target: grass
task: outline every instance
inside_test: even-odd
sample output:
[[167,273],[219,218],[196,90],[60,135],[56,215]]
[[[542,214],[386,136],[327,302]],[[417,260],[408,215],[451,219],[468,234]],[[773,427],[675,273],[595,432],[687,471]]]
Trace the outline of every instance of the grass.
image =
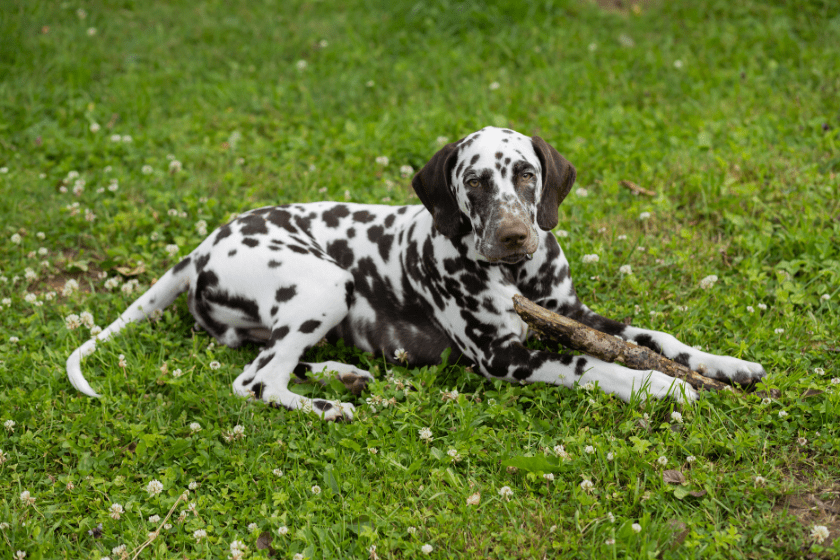
[[[174,507],[170,523],[139,555],[143,558],[227,558],[234,540],[243,541],[249,558],[371,558],[432,557],[748,558],[835,557],[840,553],[840,457],[838,348],[840,285],[840,128],[839,9],[830,0],[780,4],[750,0],[641,4],[623,12],[584,2],[325,1],[149,2],[122,0],[103,3],[12,2],[0,15],[0,235],[0,423],[0,557],[43,558],[131,558]],[[87,399],[70,386],[63,371],[66,356],[89,336],[89,328],[66,329],[65,317],[85,311],[106,326],[150,283],[202,239],[200,220],[211,230],[237,212],[260,205],[326,199],[417,204],[400,166],[420,167],[433,155],[441,136],[454,140],[489,123],[543,136],[577,166],[579,189],[561,206],[562,242],[583,300],[606,315],[673,333],[688,343],[762,363],[770,373],[760,395],[708,394],[676,422],[667,403],[623,403],[594,391],[492,383],[453,364],[408,371],[341,345],[313,349],[311,359],[347,359],[378,371],[353,424],[334,424],[234,398],[229,385],[256,349],[230,350],[195,332],[182,298],[155,324],[135,325],[84,361],[84,371],[103,399]],[[300,393],[353,400],[341,387],[300,386]],[[655,197],[633,196],[622,179],[653,190]],[[831,531],[823,543],[810,535],[821,524]],[[706,291],[699,281],[711,274],[719,281]],[[163,483],[161,494],[146,491],[152,479]],[[600,262],[582,265],[582,255],[594,253]],[[122,505],[120,520],[110,517],[112,504]]]

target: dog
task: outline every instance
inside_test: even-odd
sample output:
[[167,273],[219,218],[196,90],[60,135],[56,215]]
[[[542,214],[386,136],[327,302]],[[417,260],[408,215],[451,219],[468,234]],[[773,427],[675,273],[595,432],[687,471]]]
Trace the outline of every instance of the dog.
[[413,178],[412,186],[423,205],[393,206],[322,202],[258,208],[243,214],[210,234],[196,249],[168,271],[108,327],[73,352],[67,360],[68,379],[80,392],[98,397],[81,373],[80,359],[94,350],[96,340],[105,340],[132,322],[140,321],[172,304],[178,295],[188,291],[188,306],[197,323],[223,344],[234,348],[249,340],[265,346],[233,383],[234,392],[289,409],[311,410],[325,420],[352,420],[355,409],[351,403],[306,398],[288,390],[292,374],[304,380],[310,372],[325,372],[358,394],[373,377],[368,371],[337,362],[300,362],[306,350],[321,341],[341,339],[363,350],[414,366],[438,364],[445,349],[451,348],[451,359],[470,364],[485,377],[521,383],[541,382],[569,387],[596,381],[600,389],[628,402],[633,394],[691,402],[699,397],[690,385],[659,372],[634,370],[588,356],[557,353],[525,347],[529,329],[513,309],[512,297],[519,293],[540,305],[601,331],[649,348],[711,378],[749,385],[766,376],[760,364],[706,353],[682,343],[670,334],[629,326],[594,313],[578,299],[570,274],[570,267],[552,230],[558,223],[558,207],[575,183],[576,169],[542,138],[526,136],[508,129],[487,127],[443,147]]

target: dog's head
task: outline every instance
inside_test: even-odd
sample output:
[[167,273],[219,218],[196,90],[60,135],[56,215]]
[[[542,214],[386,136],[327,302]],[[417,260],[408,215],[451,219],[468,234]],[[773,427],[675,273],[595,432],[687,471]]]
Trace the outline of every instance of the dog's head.
[[528,137],[511,130],[487,127],[441,149],[413,178],[412,185],[421,201],[433,216],[436,229],[446,237],[453,238],[472,232],[474,236],[474,249],[478,256],[490,262],[516,263],[533,254],[540,244],[537,227],[549,231],[558,224],[558,207],[570,190],[576,178],[575,168],[552,147],[538,136]]

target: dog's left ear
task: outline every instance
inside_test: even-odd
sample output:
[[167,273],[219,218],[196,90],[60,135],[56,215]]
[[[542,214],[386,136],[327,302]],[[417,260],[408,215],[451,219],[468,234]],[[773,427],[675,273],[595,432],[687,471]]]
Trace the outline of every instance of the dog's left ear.
[[540,161],[542,168],[542,192],[538,207],[537,220],[539,227],[546,231],[553,229],[558,223],[558,206],[568,194],[576,178],[576,171],[573,165],[569,162],[550,145],[537,135],[531,138],[533,147]]
[[447,238],[452,238],[471,232],[471,224],[460,211],[454,196],[450,189],[451,175],[457,159],[457,143],[449,143],[437,152],[427,164],[416,173],[412,181],[412,186],[423,204],[432,215],[436,229]]

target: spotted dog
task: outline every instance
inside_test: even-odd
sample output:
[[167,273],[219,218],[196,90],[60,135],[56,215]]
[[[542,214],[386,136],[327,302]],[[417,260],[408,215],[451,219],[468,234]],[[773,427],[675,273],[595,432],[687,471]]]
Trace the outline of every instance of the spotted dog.
[[[397,207],[328,202],[266,207],[246,212],[214,232],[168,272],[96,338],[103,341],[129,324],[169,306],[181,292],[188,292],[188,306],[196,321],[220,342],[234,348],[249,340],[265,344],[261,352],[232,383],[236,395],[253,395],[273,405],[313,411],[326,420],[353,419],[353,404],[301,397],[288,389],[292,374],[303,379],[310,372],[327,372],[358,393],[372,377],[368,371],[336,362],[310,363],[300,361],[307,349],[323,339],[340,339],[393,361],[396,349],[405,349],[411,366],[438,363],[445,348],[452,348],[452,358],[473,364],[484,377],[515,382],[540,382],[573,387],[575,383],[597,382],[602,390],[628,402],[634,392],[650,397],[694,401],[698,394],[688,385],[657,371],[637,371],[589,357],[526,348],[527,327],[513,309],[512,298],[516,293],[598,330],[647,347],[712,378],[749,384],[766,375],[760,364],[701,352],[664,333],[631,326],[595,314],[577,298],[565,255],[551,231],[558,223],[558,207],[575,182],[576,169],[539,136],[528,137],[511,130],[487,127],[441,149],[413,178],[412,185],[423,205]],[[94,350],[94,339],[74,351],[66,363],[71,384],[89,396],[97,396],[81,373],[80,359]]]

